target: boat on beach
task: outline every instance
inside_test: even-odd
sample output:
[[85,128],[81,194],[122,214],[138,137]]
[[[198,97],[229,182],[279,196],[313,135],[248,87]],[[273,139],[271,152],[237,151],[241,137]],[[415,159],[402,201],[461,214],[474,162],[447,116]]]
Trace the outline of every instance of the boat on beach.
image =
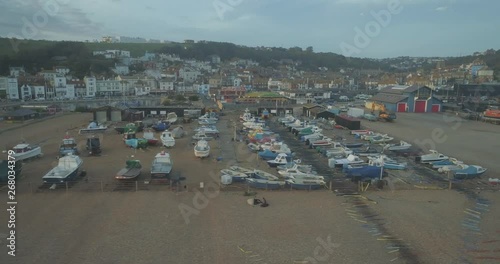
[[139,160],[127,160],[126,162],[126,166],[117,172],[115,179],[120,180],[135,180],[141,174],[142,170],[142,166]]
[[102,124],[98,124],[98,122],[96,121],[92,121],[85,129],[81,129],[79,130],[79,134],[99,133],[104,133],[108,128],[108,127]]
[[470,165],[465,168],[460,170],[457,170],[453,171],[454,177],[456,179],[461,179],[463,180],[475,178],[480,176],[486,172],[487,170],[486,168],[476,165]]
[[168,178],[172,170],[173,164],[173,163],[170,157],[170,154],[165,152],[164,150],[156,155],[152,163],[152,164],[150,172],[152,178]]
[[210,147],[207,141],[203,140],[199,140],[196,144],[194,148],[194,153],[196,157],[200,158],[204,158],[209,156],[210,154]]
[[279,181],[263,179],[248,178],[246,181],[249,187],[258,189],[273,190],[280,189],[284,187],[285,185],[285,181]]
[[78,155],[80,153],[79,152],[76,140],[68,135],[66,135],[63,139],[60,146],[59,151],[59,155],[60,157],[64,156],[68,154]]
[[41,151],[41,147],[37,145],[32,145],[25,143],[15,145],[12,150],[15,152],[11,155],[17,161],[19,161],[26,160],[31,158],[40,157],[43,155]]
[[61,183],[66,182],[72,180],[76,176],[77,176],[84,161],[78,156],[69,154],[58,159],[58,165],[45,174],[42,178],[45,183]]
[[177,114],[175,112],[172,112],[168,113],[166,117],[166,121],[170,124],[175,124],[177,122],[178,118]]
[[255,169],[254,171],[253,169],[253,176],[258,179],[273,180],[277,180],[280,178],[270,173],[260,170]]
[[398,151],[407,150],[412,147],[412,145],[404,141],[400,141],[399,143],[395,144],[388,144],[383,148],[392,151]]
[[297,190],[316,190],[320,189],[324,187],[326,183],[322,180],[316,180],[296,179],[289,179],[285,181],[287,186],[286,187],[290,186],[290,188]]
[[221,172],[221,175],[226,175],[231,177],[232,178],[232,182],[245,182],[246,179],[249,178],[249,175],[245,174],[246,173],[236,171],[229,169],[223,169],[219,172]]
[[430,153],[417,157],[416,156],[416,161],[422,163],[431,163],[437,161],[445,160],[449,159],[449,157],[436,151],[437,150],[429,150]]
[[171,147],[175,146],[175,139],[170,131],[163,131],[160,138],[163,145],[163,146],[167,147]]

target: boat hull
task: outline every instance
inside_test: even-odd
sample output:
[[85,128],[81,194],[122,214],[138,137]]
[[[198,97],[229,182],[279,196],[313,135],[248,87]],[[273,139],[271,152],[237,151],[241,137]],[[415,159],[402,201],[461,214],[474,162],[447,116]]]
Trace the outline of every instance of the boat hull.
[[16,159],[16,161],[19,161],[28,159],[41,156],[42,155],[41,151],[41,147],[36,147],[30,151],[21,153],[15,153],[12,155],[10,155]]

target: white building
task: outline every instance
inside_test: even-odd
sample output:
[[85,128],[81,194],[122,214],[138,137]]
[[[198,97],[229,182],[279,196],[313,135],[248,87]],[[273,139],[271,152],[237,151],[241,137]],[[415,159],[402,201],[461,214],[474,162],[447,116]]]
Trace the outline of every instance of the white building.
[[45,80],[55,80],[53,79],[57,77],[58,76],[62,76],[59,74],[54,70],[44,70],[39,73]]
[[86,77],[88,76],[84,77],[84,80],[86,88],[86,97],[95,97],[97,89],[96,86],[96,78],[92,77]]
[[123,86],[119,80],[97,80],[96,83],[96,96],[121,95],[124,91],[122,90]]
[[34,94],[35,99],[46,99],[46,94],[45,87],[40,85],[35,85],[37,86],[32,86],[33,90],[32,91],[33,96]]
[[69,99],[74,99],[76,97],[75,94],[75,84],[66,84],[66,93],[64,97],[64,98]]
[[54,69],[57,74],[62,75],[67,75],[70,71],[70,69],[66,67],[62,66],[56,66]]
[[271,90],[280,90],[282,87],[282,82],[278,80],[273,80],[271,77],[268,82],[268,89]]
[[116,74],[121,75],[128,75],[130,73],[129,68],[128,66],[119,64],[115,64],[115,68],[113,70]]
[[175,87],[174,85],[174,81],[169,79],[159,80],[159,90],[162,91],[174,91]]
[[53,85],[55,89],[55,97],[58,98],[66,98],[67,90],[67,86],[66,88],[67,83],[66,82],[66,78],[62,76],[56,76],[53,80]]
[[186,82],[195,82],[198,77],[201,73],[198,71],[193,69],[187,68],[183,68],[179,70],[179,77],[183,79],[185,83]]
[[243,81],[239,78],[235,78],[233,81],[233,86],[236,87],[240,87],[242,82]]
[[24,67],[9,67],[10,72],[10,76],[19,77],[19,76],[24,74],[25,72],[25,71]]

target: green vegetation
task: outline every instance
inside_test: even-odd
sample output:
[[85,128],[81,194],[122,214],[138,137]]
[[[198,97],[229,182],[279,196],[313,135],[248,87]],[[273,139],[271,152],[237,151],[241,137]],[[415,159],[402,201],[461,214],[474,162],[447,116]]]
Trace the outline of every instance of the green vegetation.
[[186,101],[186,98],[182,95],[179,94],[175,96],[175,101],[179,102],[183,102]]
[[246,97],[263,98],[270,98],[283,97],[280,94],[272,92],[254,92],[247,94]]
[[[34,73],[43,69],[51,69],[55,66],[67,66],[73,71],[73,75],[80,78],[92,72],[96,74],[112,74],[109,68],[114,66],[115,60],[106,59],[92,56],[93,51],[112,49],[117,49],[130,51],[132,57],[142,56],[148,51],[176,54],[183,58],[188,58],[200,60],[207,60],[211,55],[218,54],[224,62],[236,58],[253,60],[265,67],[276,67],[284,63],[296,62],[298,70],[307,70],[316,71],[320,67],[326,67],[331,70],[337,70],[341,68],[368,69],[379,69],[387,71],[393,71],[388,63],[383,63],[377,60],[361,58],[350,58],[332,53],[314,53],[312,46],[305,49],[299,47],[285,48],[248,47],[229,43],[204,41],[190,44],[176,43],[103,43],[33,40],[19,40],[16,51],[9,39],[0,37],[0,75],[7,75],[9,66],[24,66],[28,72]],[[481,59],[496,72],[500,72],[500,50],[489,50],[487,55],[459,57],[447,59],[446,64],[453,65],[468,64],[477,59]],[[423,69],[429,71],[436,66],[430,63],[422,65]],[[138,72],[142,70],[140,65],[133,69]]]
[[189,96],[188,99],[190,101],[198,101],[199,99],[200,98],[196,95],[192,95],[194,96]]

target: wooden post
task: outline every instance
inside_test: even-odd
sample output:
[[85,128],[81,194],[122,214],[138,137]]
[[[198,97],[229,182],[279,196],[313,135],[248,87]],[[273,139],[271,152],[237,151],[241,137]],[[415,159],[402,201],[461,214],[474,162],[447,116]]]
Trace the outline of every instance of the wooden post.
[[105,192],[103,190],[103,182],[101,181],[100,180],[101,192]]
[[138,189],[138,182],[136,179],[135,183],[135,187],[137,188],[135,188],[137,193]]
[[330,181],[329,184],[329,189],[332,190],[332,181]]
[[66,193],[68,190],[68,182],[65,182],[66,188]]
[[453,189],[452,188],[451,173],[451,171],[447,171],[449,172],[446,174],[448,174],[449,186],[449,190]]

